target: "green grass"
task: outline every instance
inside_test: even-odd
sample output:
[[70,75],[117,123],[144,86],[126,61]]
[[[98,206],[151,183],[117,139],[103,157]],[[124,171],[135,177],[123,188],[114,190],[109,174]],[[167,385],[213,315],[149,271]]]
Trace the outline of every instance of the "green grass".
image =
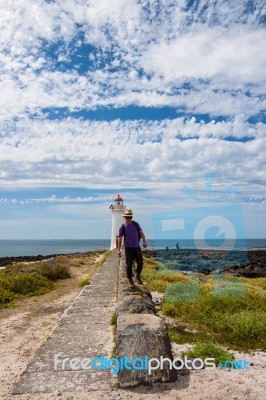
[[44,263],[41,263],[40,272],[43,276],[52,281],[69,278],[71,276],[70,272],[67,258],[63,256],[59,256],[54,259],[55,260],[48,261]]
[[[54,282],[59,279],[65,279],[71,277],[70,268],[72,265],[72,259],[66,256],[58,256],[47,261],[32,263],[19,263],[6,266],[4,270],[0,274],[0,308],[8,307],[13,304],[15,300],[30,296],[43,294],[53,289],[54,287]],[[96,267],[101,267],[110,254],[110,251],[106,251],[102,260],[97,263]],[[88,276],[79,283],[82,286],[90,284],[91,280]],[[81,259],[77,261],[81,264]]]
[[86,277],[82,279],[81,279],[79,283],[79,286],[84,287],[82,286],[90,285],[91,283],[91,278],[87,277]]
[[34,273],[39,274],[51,281],[55,281],[59,279],[63,279],[71,277],[70,276],[69,266],[70,267],[67,257],[63,256],[59,256],[54,259],[37,263],[29,264],[19,263],[6,266],[4,272],[8,275],[27,273]]
[[54,288],[54,281],[70,277],[69,266],[66,256],[59,256],[54,259],[44,262],[27,264],[21,263],[9,265],[0,273],[0,306],[1,308],[10,306],[15,300],[30,296],[43,294],[48,292]]
[[7,290],[0,286],[0,308],[6,307],[14,301],[16,297],[14,293],[13,293],[9,290]]
[[54,288],[54,283],[48,280],[44,277],[38,274],[34,273],[18,273],[9,275],[1,271],[0,276],[0,308],[6,307],[18,299],[34,295],[40,295],[46,293]]
[[34,273],[27,274],[17,274],[6,276],[3,274],[0,278],[0,284],[3,289],[11,292],[15,294],[23,294],[42,293],[53,288],[53,283],[44,278],[44,277]]
[[184,283],[188,281],[188,278],[181,273],[178,273],[167,270],[161,263],[157,263],[155,260],[149,259],[144,259],[144,268],[142,274],[143,280],[148,281],[148,290],[153,291],[164,292],[169,285],[175,283]]
[[188,351],[182,353],[182,356],[186,356],[190,358],[199,358],[203,359],[208,358],[214,358],[215,360],[215,364],[218,365],[219,363],[223,363],[227,361],[227,360],[231,360],[234,361],[235,357],[230,353],[219,345],[209,342],[196,342],[194,348]]
[[190,330],[188,326],[182,325],[180,322],[178,325],[178,330],[177,327],[170,324],[168,324],[168,335],[171,342],[175,342],[179,344],[193,344],[199,341],[207,341],[211,339],[209,337],[205,332],[191,329]]
[[180,325],[196,329],[198,333],[180,332],[172,332],[177,343],[194,343],[198,341],[207,341],[239,350],[248,351],[254,349],[266,350],[266,278],[253,279],[232,277],[232,276],[211,277],[207,282],[201,282],[198,278],[201,274],[192,274],[188,276],[172,271],[165,271],[162,265],[158,266],[155,260],[144,261],[143,279],[148,282],[148,290],[164,292],[165,296],[161,311],[166,316],[171,317]]
[[111,322],[110,320],[111,324],[111,325],[115,325],[116,327],[117,321],[117,314],[114,312],[111,317]]

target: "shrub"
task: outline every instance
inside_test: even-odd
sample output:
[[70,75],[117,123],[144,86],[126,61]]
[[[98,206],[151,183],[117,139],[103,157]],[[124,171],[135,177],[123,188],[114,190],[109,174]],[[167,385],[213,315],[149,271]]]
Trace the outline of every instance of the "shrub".
[[169,261],[165,263],[164,266],[165,269],[173,270],[177,269],[177,262]]
[[51,260],[41,264],[39,270],[42,275],[48,279],[52,281],[54,281],[58,279],[62,279],[69,278],[71,275],[69,270],[69,266],[65,257],[64,256],[60,256],[53,260]]
[[18,271],[21,272],[37,272],[38,268],[37,265],[39,264],[35,263],[37,264],[28,263],[30,264],[24,263],[17,263],[13,264],[10,264],[5,266],[4,273],[17,273]]
[[15,295],[8,290],[4,289],[1,286],[0,288],[0,306],[6,304],[11,303],[14,299]]
[[182,356],[187,356],[191,358],[199,358],[203,359],[208,358],[215,358],[215,364],[218,365],[219,363],[223,363],[228,360],[232,360],[233,361],[235,359],[233,355],[227,352],[225,349],[218,345],[211,342],[197,342],[194,347],[194,348],[186,352],[182,352]]
[[165,293],[165,297],[164,297],[166,302],[193,302],[197,300],[198,298],[198,284],[195,282],[191,280],[191,281],[185,283],[181,282],[171,285],[167,287]]
[[266,307],[266,296],[263,290],[257,291],[252,287],[247,290],[245,296],[233,297],[223,297],[215,296],[210,286],[199,285],[198,297],[193,300],[193,293],[195,293],[193,286],[189,287],[186,284],[180,287],[174,286],[169,286],[166,290],[164,298],[163,309],[164,314],[178,319],[186,323],[190,323],[197,328],[209,333],[213,337],[221,343],[228,345],[237,349],[246,350],[258,348],[266,349],[266,336],[265,332],[266,320],[266,316],[263,311]]
[[188,278],[179,272],[176,272],[172,270],[168,270],[164,268],[163,264],[159,263],[154,260],[144,258],[143,279],[148,282],[148,289],[152,291],[164,292],[170,283],[187,282]]
[[91,283],[91,278],[87,277],[83,278],[79,283],[79,286],[84,287],[82,286],[90,285]]
[[202,341],[211,340],[238,350],[248,351],[252,349],[266,349],[266,316],[264,311],[266,307],[266,278],[247,279],[224,275],[222,276],[210,275],[207,282],[203,280],[204,276],[197,273],[192,273],[186,276],[170,270],[166,271],[162,268],[157,271],[152,267],[152,263],[145,260],[143,271],[143,277],[147,282],[148,289],[164,292],[164,300],[162,304],[162,314],[173,318],[180,324],[189,324],[200,332],[196,335],[185,333],[174,333],[177,340],[183,341],[187,338],[189,342],[195,342],[195,337]]
[[41,294],[47,292],[53,288],[53,283],[49,281],[43,277],[39,275],[34,273],[28,274],[19,274],[7,276],[6,279],[1,282],[2,289],[18,294]]
[[158,263],[157,261],[150,258],[144,258],[144,261],[146,266],[155,267],[159,264]]
[[222,324],[218,319],[212,328],[218,333],[222,330],[224,339],[225,340],[235,345],[248,343],[247,344],[255,344],[257,348],[266,349],[266,333],[265,329],[266,325],[266,316],[265,312],[261,311],[241,311],[231,315],[225,315],[223,318]]
[[114,312],[111,317],[111,322],[110,320],[111,324],[112,325],[116,325],[117,323],[117,314]]
[[62,279],[69,278],[71,275],[69,269],[69,263],[68,259],[64,256],[58,256],[54,259],[38,263],[28,264],[20,263],[6,266],[5,273],[10,275],[14,274],[29,273],[37,273],[42,275],[48,279],[54,281],[58,279]]

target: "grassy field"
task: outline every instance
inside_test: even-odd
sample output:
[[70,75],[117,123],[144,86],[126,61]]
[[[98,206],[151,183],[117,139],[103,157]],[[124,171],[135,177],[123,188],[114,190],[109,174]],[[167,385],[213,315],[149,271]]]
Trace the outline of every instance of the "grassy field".
[[[52,259],[46,261],[31,263],[18,263],[6,266],[5,269],[0,272],[0,308],[6,308],[14,305],[16,300],[18,300],[32,296],[41,295],[50,291],[56,288],[56,282],[71,277],[71,268],[80,268],[83,264],[85,265],[89,262],[88,259],[96,257],[93,253],[90,255],[82,254],[78,255],[58,256]],[[91,281],[91,275],[84,276],[76,283],[80,286],[88,285]],[[95,269],[99,268],[107,258],[110,252],[106,251],[102,256],[100,261],[95,263]]]
[[[201,357],[204,351],[205,357],[213,357],[213,352],[218,353],[227,348],[240,351],[249,351],[257,349],[266,351],[266,278],[249,279],[230,276],[207,276],[197,273],[186,275],[169,270],[163,265],[151,259],[145,259],[142,276],[147,283],[147,288],[151,291],[164,292],[164,299],[160,312],[166,317],[170,317],[173,322],[169,327],[169,335],[171,340],[177,343],[195,343],[194,356]],[[220,354],[220,359],[226,358],[224,354]]]
[[14,303],[14,301],[28,296],[39,295],[46,293],[55,288],[54,282],[60,279],[70,278],[70,263],[65,256],[59,256],[54,259],[37,263],[20,263],[9,265],[0,273],[0,307],[2,308]]

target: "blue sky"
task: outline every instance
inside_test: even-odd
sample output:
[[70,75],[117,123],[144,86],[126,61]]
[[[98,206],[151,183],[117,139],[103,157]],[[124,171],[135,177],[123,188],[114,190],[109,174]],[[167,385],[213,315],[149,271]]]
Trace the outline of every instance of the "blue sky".
[[1,9],[0,22],[1,32],[0,73],[0,239],[51,238],[108,238],[111,228],[110,205],[118,192],[124,197],[126,205],[131,207],[149,237],[156,236],[153,223],[154,215],[162,213],[201,215],[202,206],[224,216],[225,207],[242,209],[246,237],[265,238],[265,147],[266,60],[265,41],[266,7],[261,0],[168,0],[164,1],[132,0],[22,0],[12,1],[0,0]]

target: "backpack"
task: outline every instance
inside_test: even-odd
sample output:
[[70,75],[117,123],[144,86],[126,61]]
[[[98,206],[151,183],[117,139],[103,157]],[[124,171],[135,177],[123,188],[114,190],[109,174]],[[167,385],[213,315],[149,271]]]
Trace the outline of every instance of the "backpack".
[[[138,229],[137,224],[136,222],[132,220],[132,222],[136,228],[136,229],[138,233],[138,239],[140,242],[141,237],[140,232]],[[122,224],[122,230],[124,238],[124,242],[125,244],[126,234],[125,224]]]

